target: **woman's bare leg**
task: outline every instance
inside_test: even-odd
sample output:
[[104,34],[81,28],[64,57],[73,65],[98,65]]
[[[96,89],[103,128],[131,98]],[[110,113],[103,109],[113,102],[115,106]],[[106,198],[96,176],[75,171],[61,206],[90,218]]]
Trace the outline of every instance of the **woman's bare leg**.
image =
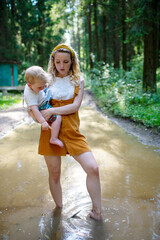
[[90,217],[96,219],[96,220],[100,220],[102,219],[101,206],[101,189],[100,185],[99,172],[97,164],[93,155],[92,152],[87,152],[80,155],[77,155],[73,156],[81,165],[84,170],[87,174],[87,177],[86,182],[88,191],[92,201],[92,210],[90,213]]
[[48,169],[49,175],[49,184],[51,193],[57,207],[62,207],[62,191],[60,182],[61,166],[61,157],[57,156],[44,156]]

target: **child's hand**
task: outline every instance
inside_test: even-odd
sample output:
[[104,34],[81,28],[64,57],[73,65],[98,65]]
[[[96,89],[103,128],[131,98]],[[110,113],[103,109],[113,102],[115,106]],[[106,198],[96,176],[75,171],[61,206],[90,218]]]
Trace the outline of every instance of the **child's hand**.
[[51,128],[47,122],[45,120],[41,125],[43,130],[48,130],[50,128],[51,130]]

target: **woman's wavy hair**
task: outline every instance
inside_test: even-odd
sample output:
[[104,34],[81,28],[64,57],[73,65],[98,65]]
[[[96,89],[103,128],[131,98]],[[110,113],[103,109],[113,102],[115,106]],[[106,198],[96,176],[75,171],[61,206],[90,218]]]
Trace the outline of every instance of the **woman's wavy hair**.
[[[71,60],[72,61],[71,66],[69,71],[70,81],[73,85],[79,85],[80,79],[80,74],[81,74],[80,70],[79,61],[78,59],[77,54],[74,50],[74,49],[69,46],[65,44],[62,44],[63,47],[61,49],[61,47],[57,49],[55,48],[56,50],[51,53],[48,65],[48,71],[53,77],[53,81],[57,74],[57,70],[54,63],[54,59],[55,53],[59,52],[68,53],[70,54]],[[61,46],[60,44],[59,46]],[[66,49],[65,47],[66,45]]]

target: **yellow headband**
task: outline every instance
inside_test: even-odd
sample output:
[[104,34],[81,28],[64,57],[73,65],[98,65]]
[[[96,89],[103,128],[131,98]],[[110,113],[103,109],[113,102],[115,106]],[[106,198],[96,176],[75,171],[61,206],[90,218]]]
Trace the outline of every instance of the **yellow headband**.
[[54,48],[52,52],[52,56],[54,56],[56,50],[57,51],[59,49],[64,48],[62,49],[66,49],[70,51],[73,58],[75,56],[74,52],[71,48],[64,44],[60,44],[58,45]]

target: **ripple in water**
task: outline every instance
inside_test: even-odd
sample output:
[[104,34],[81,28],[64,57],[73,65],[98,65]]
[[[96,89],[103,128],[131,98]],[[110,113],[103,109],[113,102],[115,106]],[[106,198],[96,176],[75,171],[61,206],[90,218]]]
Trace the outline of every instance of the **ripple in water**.
[[159,231],[153,231],[157,229],[155,226],[157,222],[157,219],[154,220],[153,214],[151,214],[150,209],[150,202],[143,201],[132,199],[125,199],[117,198],[107,199],[103,199],[102,202],[103,221],[98,222],[94,220],[89,217],[89,213],[91,209],[91,205],[90,201],[86,201],[82,198],[77,201],[70,201],[66,199],[64,206],[62,210],[55,210],[52,214],[50,213],[46,214],[46,216],[41,218],[41,234],[48,237],[43,239],[58,240],[87,240],[91,239],[102,240],[130,240],[134,235],[134,239],[146,239],[159,240]]
[[64,213],[65,213],[66,216],[69,216],[64,222],[65,229],[71,233],[72,232],[75,236],[74,240],[75,239],[81,239],[85,240],[90,239],[96,239],[103,240],[107,239],[107,233],[105,228],[104,227],[104,223],[100,221],[100,222],[94,220],[90,218],[89,213],[91,210],[91,206],[90,202],[85,202],[84,200],[82,204],[82,201],[80,204],[76,204],[76,206],[72,204],[66,209]]

